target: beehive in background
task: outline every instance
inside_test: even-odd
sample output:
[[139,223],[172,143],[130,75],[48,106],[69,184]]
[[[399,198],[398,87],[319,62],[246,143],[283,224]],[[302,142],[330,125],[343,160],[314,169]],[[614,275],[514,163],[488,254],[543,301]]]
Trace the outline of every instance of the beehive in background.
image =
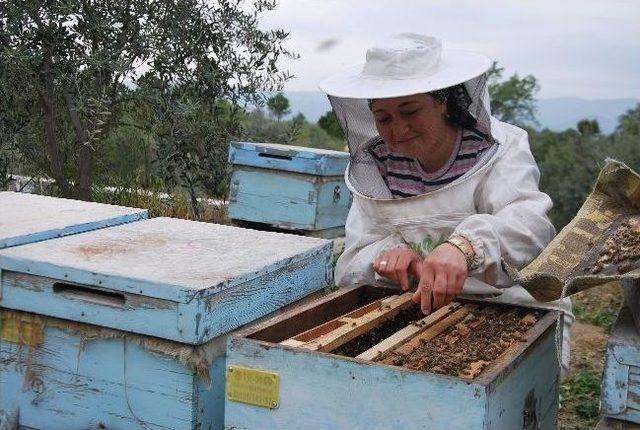
[[134,429],[157,428],[178,429],[221,428],[223,424],[224,360],[225,334],[242,325],[263,316],[328,285],[331,279],[331,242],[320,239],[166,218],[148,220],[0,251],[0,268],[2,275],[0,366],[0,411],[19,411],[20,425],[38,429],[63,429],[97,427]]
[[640,335],[637,330],[630,309],[624,305],[620,311],[608,340],[605,355],[605,363],[603,375],[601,403],[602,415],[608,417],[640,424]]
[[229,162],[232,167],[229,196],[229,216],[232,220],[262,224],[288,230],[300,231],[312,235],[329,238],[344,235],[344,226],[351,201],[351,197],[344,180],[344,175],[349,158],[349,153],[321,149],[262,143],[232,142],[229,151]]

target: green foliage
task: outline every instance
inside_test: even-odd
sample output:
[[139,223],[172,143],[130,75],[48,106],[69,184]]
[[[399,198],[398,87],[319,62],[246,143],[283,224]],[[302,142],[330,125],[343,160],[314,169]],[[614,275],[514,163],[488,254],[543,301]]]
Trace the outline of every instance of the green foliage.
[[332,137],[337,139],[344,140],[344,133],[340,125],[334,110],[332,109],[324,114],[318,121],[318,125],[324,130]]
[[598,121],[594,119],[595,120],[581,119],[577,124],[577,129],[582,136],[588,137],[600,134],[600,129]]
[[345,151],[345,143],[341,140],[336,139],[328,134],[327,132],[315,124],[306,123],[301,125],[298,129],[293,144],[300,146],[304,146],[323,149],[327,149],[341,151]]
[[533,152],[541,172],[540,188],[551,197],[554,205],[549,215],[558,230],[572,219],[588,194],[600,168],[603,159],[595,146],[596,142],[586,142],[576,130],[570,130],[560,133],[545,130],[539,133],[530,132]]
[[226,163],[227,143],[230,136],[239,134],[240,126],[236,110],[224,103],[214,104],[192,97],[184,96],[166,105],[166,109],[158,111],[154,131],[157,141],[157,162],[158,174],[169,188],[182,187],[188,194],[195,214],[199,217],[198,198],[205,190],[207,195],[223,195],[227,187],[227,167]]
[[306,122],[303,116],[298,115],[290,121],[275,121],[271,120],[265,116],[263,111],[258,109],[246,114],[243,123],[243,130],[242,139],[246,141],[276,143],[317,148],[337,150],[344,151],[344,143],[330,136],[321,128],[317,125]]
[[301,125],[307,123],[306,117],[301,113],[299,111],[299,113],[295,115],[292,119],[292,122]]
[[504,69],[494,62],[487,73],[489,82],[488,89],[490,97],[492,115],[503,121],[517,125],[536,124],[536,118],[535,95],[539,90],[539,86],[535,77],[531,75],[520,78],[517,73],[505,80],[501,81]]
[[277,94],[271,97],[267,101],[267,107],[272,115],[279,121],[280,121],[282,117],[290,113],[290,104],[288,99],[281,93],[277,93]]
[[275,143],[286,144],[292,144],[296,134],[297,128],[291,122],[285,121],[274,121],[266,117],[264,111],[257,109],[247,114],[246,114],[243,120],[242,135],[242,140],[253,142]]
[[415,242],[409,243],[410,247],[421,255],[425,256],[436,247],[445,242],[448,238],[444,235],[440,235],[437,239],[428,235],[420,242]]
[[9,165],[10,165],[8,156],[0,152],[0,190],[6,189],[9,183],[10,179]]
[[618,283],[614,282],[588,292],[577,294],[572,297],[573,311],[578,321],[598,326],[603,328],[605,332],[609,333],[616,319],[622,300]]
[[[104,162],[115,149],[107,146],[123,136],[131,143],[161,144],[165,158],[157,165],[180,170],[172,173],[178,186],[191,190],[203,188],[214,190],[221,188],[208,183],[221,177],[219,170],[212,175],[203,175],[202,170],[211,166],[201,157],[212,145],[218,147],[237,131],[236,120],[211,121],[220,127],[209,141],[203,138],[207,125],[193,125],[196,120],[204,122],[205,115],[214,115],[219,102],[226,101],[235,106],[248,102],[259,103],[263,92],[277,90],[289,75],[278,70],[277,58],[294,55],[281,46],[287,35],[283,30],[264,31],[257,26],[260,14],[275,7],[273,0],[246,2],[239,0],[152,0],[144,2],[67,0],[63,2],[3,2],[0,11],[0,116],[11,132],[9,139],[14,142],[32,171],[40,171],[54,178],[63,195],[86,199],[90,197],[92,185],[109,179],[111,162]],[[184,147],[192,132],[197,143]],[[172,176],[165,170],[161,178]],[[188,173],[183,169],[200,169]]]
[[640,136],[640,103],[634,108],[629,110],[624,114],[620,116],[618,121],[618,125],[616,129],[616,133],[619,134],[631,136]]
[[[588,195],[606,158],[613,158],[625,163],[635,170],[640,172],[640,145],[638,145],[638,137],[624,132],[617,132],[609,136],[581,133],[572,128],[560,133],[544,130],[540,132],[529,130],[531,147],[541,172],[540,189],[551,196],[554,206],[549,215],[556,228],[560,229],[572,219]],[[633,120],[627,123],[627,127],[633,127]]]
[[597,419],[599,412],[600,382],[600,375],[592,371],[585,370],[574,375],[569,376],[561,383],[560,390],[563,406],[573,409],[580,418],[588,420],[593,420]]

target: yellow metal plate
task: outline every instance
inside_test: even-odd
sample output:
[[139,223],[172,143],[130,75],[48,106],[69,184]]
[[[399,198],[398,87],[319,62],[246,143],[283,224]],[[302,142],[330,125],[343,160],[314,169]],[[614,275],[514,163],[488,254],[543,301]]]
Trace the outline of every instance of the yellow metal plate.
[[228,400],[250,404],[267,408],[274,409],[279,406],[279,375],[273,372],[237,366],[228,366],[226,374],[226,395]]
[[30,314],[21,314],[3,310],[0,314],[0,339],[6,341],[23,345],[36,346],[40,345],[44,339],[44,325],[38,316]]

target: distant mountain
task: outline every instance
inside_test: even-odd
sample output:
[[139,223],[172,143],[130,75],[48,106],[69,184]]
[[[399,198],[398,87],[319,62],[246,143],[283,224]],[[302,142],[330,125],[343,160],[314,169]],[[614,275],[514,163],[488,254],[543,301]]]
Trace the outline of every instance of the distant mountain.
[[[551,98],[537,100],[537,117],[541,128],[548,128],[555,131],[560,131],[570,128],[574,128],[578,121],[585,118],[598,120],[602,133],[611,133],[616,127],[619,116],[639,104],[640,100],[631,98],[621,99],[589,100],[580,98]],[[324,93],[318,92],[289,91],[284,94],[290,100],[291,117],[301,112],[309,122],[316,122],[326,112],[332,108]]]
[[600,126],[601,131],[608,134],[614,131],[618,123],[618,117],[638,104],[640,100],[631,98],[625,99],[588,100],[579,98],[551,98],[538,100],[537,107],[538,107],[537,118],[542,128],[548,128],[555,131],[561,131],[570,128],[575,128],[577,122],[582,119],[596,119]]

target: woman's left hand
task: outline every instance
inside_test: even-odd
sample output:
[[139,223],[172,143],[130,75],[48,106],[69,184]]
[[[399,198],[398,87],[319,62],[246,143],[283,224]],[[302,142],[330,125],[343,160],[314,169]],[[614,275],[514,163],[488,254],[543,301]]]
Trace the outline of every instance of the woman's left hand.
[[432,250],[423,261],[420,268],[418,288],[413,296],[413,302],[420,303],[423,314],[427,314],[449,303],[462,292],[463,285],[468,275],[467,261],[461,250],[449,243],[443,243]]

